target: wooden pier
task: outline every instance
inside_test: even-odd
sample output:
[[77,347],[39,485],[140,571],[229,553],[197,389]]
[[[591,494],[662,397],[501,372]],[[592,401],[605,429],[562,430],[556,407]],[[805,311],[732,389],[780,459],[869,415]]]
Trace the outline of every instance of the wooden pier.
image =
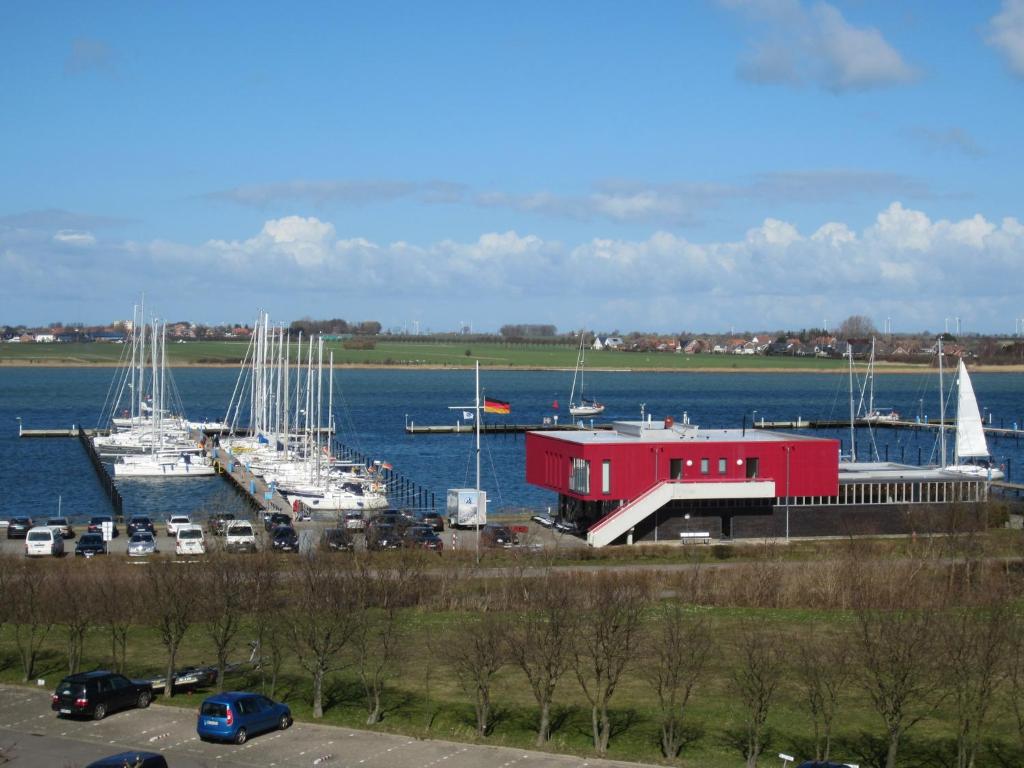
[[[947,429],[955,429],[955,419],[927,421],[855,419],[853,425],[857,428],[936,430],[943,424]],[[840,420],[812,420],[800,419],[793,421],[770,421],[760,418],[751,427],[755,429],[850,429],[850,419]],[[1016,429],[983,425],[984,432],[994,437],[1013,439],[1024,439],[1024,429]]]
[[117,517],[123,519],[123,499],[109,471],[102,461],[87,430],[80,427],[77,431],[77,436],[96,472],[101,484],[109,499]]
[[84,433],[87,437],[104,436],[109,434],[109,430],[103,429],[87,429],[79,427],[73,427],[69,429],[23,429],[19,427],[19,437],[24,438],[73,438],[78,437],[80,433]]
[[[481,434],[498,434],[523,433],[533,431],[573,431],[596,430],[612,430],[612,425],[607,423],[582,426],[577,424],[515,424],[494,423],[481,425],[480,430]],[[406,424],[405,429],[406,433],[411,435],[434,434],[474,434],[477,428],[472,424],[459,423],[454,425],[419,425],[411,422]]]

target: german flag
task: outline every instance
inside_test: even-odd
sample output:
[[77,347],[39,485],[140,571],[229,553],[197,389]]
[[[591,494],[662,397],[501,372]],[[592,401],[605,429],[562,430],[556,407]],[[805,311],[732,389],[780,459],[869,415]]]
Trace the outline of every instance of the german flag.
[[510,404],[511,403],[489,398],[485,398],[484,403],[484,413],[505,414],[510,414]]

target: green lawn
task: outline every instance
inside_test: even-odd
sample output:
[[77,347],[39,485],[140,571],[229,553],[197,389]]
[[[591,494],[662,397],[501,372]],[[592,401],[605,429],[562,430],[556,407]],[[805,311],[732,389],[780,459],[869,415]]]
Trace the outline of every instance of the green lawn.
[[[530,344],[411,342],[378,341],[374,349],[345,349],[340,341],[325,345],[338,365],[394,366],[399,367],[431,366],[471,367],[477,359],[484,367],[541,368],[574,368],[578,351],[570,345],[558,346]],[[590,369],[669,369],[681,371],[707,369],[732,370],[843,370],[844,361],[815,358],[769,357],[757,355],[686,355],[671,353],[622,352],[603,350],[588,353],[587,364]],[[127,345],[104,343],[80,344],[4,344],[0,345],[0,363],[41,364],[103,364],[116,365],[131,351]],[[249,343],[232,341],[192,342],[167,344],[169,362],[176,365],[236,364],[244,357]]]

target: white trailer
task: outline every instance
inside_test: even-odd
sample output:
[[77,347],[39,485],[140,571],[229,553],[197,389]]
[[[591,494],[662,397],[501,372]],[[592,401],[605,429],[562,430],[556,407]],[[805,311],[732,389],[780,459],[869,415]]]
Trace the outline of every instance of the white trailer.
[[487,500],[486,491],[472,488],[462,488],[460,489],[448,489],[446,509],[449,527],[458,528],[472,528],[486,525],[487,511]]

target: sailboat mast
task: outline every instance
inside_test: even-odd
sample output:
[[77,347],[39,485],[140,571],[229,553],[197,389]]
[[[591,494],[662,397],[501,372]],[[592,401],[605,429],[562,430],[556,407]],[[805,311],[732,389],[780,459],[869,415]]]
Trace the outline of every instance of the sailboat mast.
[[480,424],[482,417],[480,394],[479,371],[479,361],[477,360],[475,366],[475,385],[476,389],[475,402],[476,427],[475,434],[475,453],[476,479],[475,490],[480,491],[480,481],[481,429]]
[[847,352],[849,360],[849,375],[850,397],[849,403],[850,423],[850,429],[851,451],[850,449],[851,462],[856,462],[856,446],[855,417],[853,397],[853,389],[854,385],[853,372],[853,353],[852,344],[848,341],[848,345]]
[[938,340],[939,372],[940,408],[940,423],[939,427],[940,443],[940,467],[946,466],[946,450],[945,427],[945,398],[943,372],[943,356],[944,358],[941,335]]
[[868,414],[873,416],[875,411],[873,401],[874,363],[875,365],[875,337],[872,337],[871,354],[868,374],[869,378],[869,391]]

